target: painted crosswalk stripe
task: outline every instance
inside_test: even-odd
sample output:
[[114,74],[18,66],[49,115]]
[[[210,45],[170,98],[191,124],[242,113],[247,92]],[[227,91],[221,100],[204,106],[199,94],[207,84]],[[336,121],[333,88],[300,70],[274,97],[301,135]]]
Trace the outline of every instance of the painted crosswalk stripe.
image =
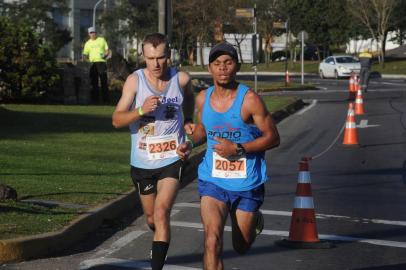
[[[396,247],[401,248],[406,248],[406,242],[389,241],[387,240],[371,239],[354,237],[342,236],[338,235],[320,234],[319,237],[322,240],[334,241],[351,242],[356,242],[365,243],[382,246]],[[171,226],[191,228],[194,228],[199,230],[203,229],[203,225],[200,223],[184,222],[176,221],[172,221]],[[288,231],[270,230],[264,229],[261,234],[262,235],[277,236],[286,237],[290,236]],[[230,231],[232,230],[230,226],[225,226],[225,231]]]
[[[146,231],[140,230],[136,230],[128,233],[121,237],[110,245],[108,249],[102,249],[97,252],[96,251],[95,257],[107,256],[113,254],[113,253],[118,251],[135,240],[135,239],[148,232]],[[171,217],[175,216],[176,214],[180,212],[180,210],[175,209],[171,211]]]
[[[359,217],[353,217],[337,215],[325,214],[316,214],[316,218],[321,219],[333,218],[338,219],[342,219],[346,221],[361,223],[370,223],[381,224],[401,226],[406,226],[406,221],[387,220],[371,218],[373,219],[371,219]],[[292,214],[291,211],[283,211],[271,210],[261,209],[261,212],[265,215],[269,215],[284,216],[291,217]],[[200,208],[200,204],[198,203],[178,203],[174,205],[176,206],[174,207],[183,207],[196,208]]]
[[[99,258],[83,261],[80,266],[80,270],[86,270],[94,268],[100,266],[111,266],[123,268],[129,268],[133,270],[151,270],[150,261],[143,261],[127,260],[115,258]],[[174,265],[165,265],[162,270],[203,270],[200,268],[186,267],[182,266]]]
[[95,257],[98,257],[107,256],[113,253],[118,251],[122,248],[130,243],[139,237],[147,232],[148,231],[137,230],[136,231],[132,231],[126,234],[111,244],[109,248],[105,249],[102,249],[97,252],[96,251]]

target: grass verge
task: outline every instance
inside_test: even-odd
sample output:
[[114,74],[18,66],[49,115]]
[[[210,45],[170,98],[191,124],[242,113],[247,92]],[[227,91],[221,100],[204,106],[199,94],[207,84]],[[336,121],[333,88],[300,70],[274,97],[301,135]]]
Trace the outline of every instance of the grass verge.
[[[287,85],[286,86],[284,82],[272,82],[272,83],[264,81],[258,81],[257,84],[257,88],[258,92],[270,92],[275,91],[290,90],[295,91],[295,90],[299,91],[304,90],[317,89],[314,85],[309,83],[305,83],[304,85],[297,83],[292,82]],[[254,89],[254,83],[255,82],[251,81],[240,80],[238,81]]]
[[[111,125],[111,117],[114,107],[110,106],[73,106],[51,105],[9,105],[0,105],[0,182],[11,186],[16,189],[20,200],[28,199],[35,200],[47,200],[65,203],[85,205],[89,207],[108,201],[129,190],[133,187],[129,174],[129,161],[130,139],[128,129],[114,130]],[[21,201],[13,201],[0,202],[0,239],[7,239],[59,230],[84,211],[84,209],[72,209],[57,207],[45,207]],[[288,105],[295,101],[295,97],[263,97],[270,111],[275,111]],[[199,147],[196,151],[204,149],[204,145]]]

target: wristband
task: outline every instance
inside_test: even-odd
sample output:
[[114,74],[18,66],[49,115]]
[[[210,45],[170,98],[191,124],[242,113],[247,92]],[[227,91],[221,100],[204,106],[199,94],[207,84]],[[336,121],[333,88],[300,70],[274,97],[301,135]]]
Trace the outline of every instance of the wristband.
[[141,116],[145,114],[144,113],[141,106],[137,108],[139,109],[137,110],[139,115]]
[[193,123],[193,119],[191,118],[185,118],[184,120],[184,124],[191,123]]
[[192,149],[194,145],[192,140],[189,135],[190,134],[186,134],[185,139],[185,141],[190,143],[192,147]]

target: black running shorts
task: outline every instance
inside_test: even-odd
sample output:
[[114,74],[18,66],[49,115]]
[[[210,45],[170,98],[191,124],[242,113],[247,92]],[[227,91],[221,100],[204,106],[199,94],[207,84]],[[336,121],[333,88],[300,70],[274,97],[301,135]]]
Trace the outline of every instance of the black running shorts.
[[173,178],[179,180],[181,171],[182,161],[178,159],[178,161],[163,167],[155,169],[148,169],[138,168],[131,166],[131,174],[132,180],[134,184],[138,189],[139,193],[142,195],[146,195],[156,193],[157,186],[157,182],[165,178]]

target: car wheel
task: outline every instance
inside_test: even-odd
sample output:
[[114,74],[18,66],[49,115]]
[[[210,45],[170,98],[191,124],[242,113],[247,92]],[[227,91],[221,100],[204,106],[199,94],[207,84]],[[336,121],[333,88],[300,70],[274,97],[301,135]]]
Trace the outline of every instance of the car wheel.
[[324,74],[322,70],[320,70],[319,73],[320,78],[323,79],[325,78]]
[[337,70],[334,70],[334,77],[335,79],[339,79],[339,76]]

